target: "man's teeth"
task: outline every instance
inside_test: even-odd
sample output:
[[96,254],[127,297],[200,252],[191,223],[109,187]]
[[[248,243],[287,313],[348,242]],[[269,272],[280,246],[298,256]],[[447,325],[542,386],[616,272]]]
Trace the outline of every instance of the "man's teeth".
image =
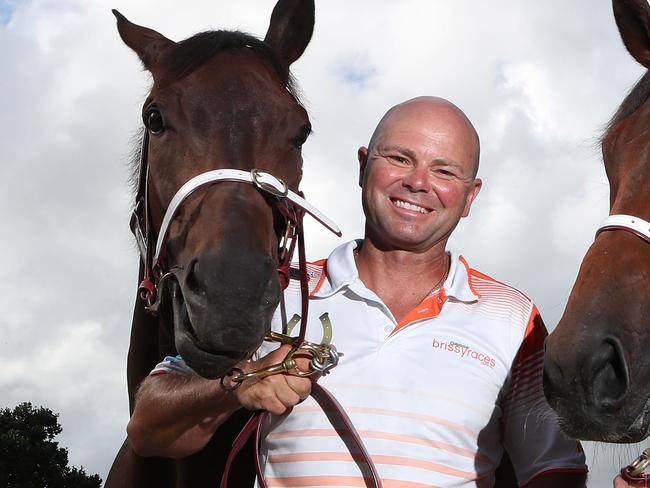
[[429,210],[428,210],[424,208],[404,201],[398,200],[397,199],[393,201],[395,205],[401,208],[419,212],[424,214],[429,213]]

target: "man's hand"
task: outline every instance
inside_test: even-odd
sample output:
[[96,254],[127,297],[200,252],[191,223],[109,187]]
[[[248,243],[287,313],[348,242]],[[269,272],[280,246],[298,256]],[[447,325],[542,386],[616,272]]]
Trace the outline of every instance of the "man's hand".
[[627,483],[619,474],[614,480],[613,484],[614,488],[645,488],[649,485],[645,481],[641,481],[637,483],[633,483],[631,484]]
[[[283,374],[278,374],[259,379],[253,379],[245,380],[240,387],[233,391],[242,406],[250,410],[265,410],[275,415],[281,415],[308,397],[311,391],[312,379],[305,377],[300,377]],[[282,362],[291,350],[291,345],[283,345],[276,350],[256,361],[245,364],[243,368],[245,372],[250,372]],[[309,358],[296,358],[301,370],[308,370]]]

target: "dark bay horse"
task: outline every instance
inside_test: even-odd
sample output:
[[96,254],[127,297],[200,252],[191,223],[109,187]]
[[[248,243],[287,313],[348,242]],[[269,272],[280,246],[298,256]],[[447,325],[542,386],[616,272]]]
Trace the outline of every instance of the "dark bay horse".
[[[610,217],[601,228],[584,259],[564,313],[557,327],[547,340],[544,375],[544,389],[550,404],[558,413],[562,427],[571,437],[612,442],[636,442],[648,437],[650,425],[650,223],[650,89],[650,70],[641,79],[626,98],[609,124],[602,140],[602,150],[606,172],[610,185]],[[643,66],[650,69],[650,8],[645,0],[613,0],[613,6],[616,23],[627,50]]]
[[[276,206],[277,194],[264,190],[262,179],[273,189],[297,192],[302,173],[301,147],[311,131],[308,114],[298,100],[288,68],[301,55],[312,37],[314,21],[314,0],[279,0],[273,11],[268,31],[263,41],[240,32],[220,31],[203,32],[180,42],[171,41],[156,31],[133,24],[115,10],[120,37],[138,56],[153,78],[153,85],[142,109],[145,130],[140,167],[139,208],[132,223],[143,255],[140,272],[142,298],[136,299],[128,360],[128,382],[131,411],[136,387],[165,355],[180,353],[196,371],[207,378],[219,378],[258,347],[270,329],[271,317],[280,300],[282,285],[278,274],[280,246],[288,222]],[[235,417],[202,452],[179,461],[157,458],[143,458],[134,454],[127,438],[113,465],[106,487],[216,487],[225,458],[220,450],[227,449],[239,423]],[[234,486],[250,485],[253,474],[246,469]],[[208,175],[208,184],[196,180]],[[155,316],[146,309],[155,309]]]

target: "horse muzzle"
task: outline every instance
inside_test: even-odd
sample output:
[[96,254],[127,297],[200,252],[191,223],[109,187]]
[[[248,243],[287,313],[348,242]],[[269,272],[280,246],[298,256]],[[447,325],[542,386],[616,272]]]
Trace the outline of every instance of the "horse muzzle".
[[547,339],[544,367],[543,382],[544,392],[549,404],[558,414],[560,424],[565,434],[578,439],[623,443],[638,442],[647,435],[650,419],[648,408],[650,404],[645,398],[635,398],[631,384],[629,367],[622,344],[614,337],[603,338],[593,337],[588,348],[583,349],[584,354],[575,351],[571,357],[560,357],[556,355],[559,351],[552,340],[556,338],[552,335]]
[[224,257],[215,254],[193,258],[187,266],[175,267],[171,272],[174,277],[169,285],[176,348],[187,364],[200,375],[209,378],[218,378],[229,373],[237,363],[247,358],[259,347],[270,328],[272,315],[279,302],[281,292],[277,272],[277,265],[271,257],[265,254]]

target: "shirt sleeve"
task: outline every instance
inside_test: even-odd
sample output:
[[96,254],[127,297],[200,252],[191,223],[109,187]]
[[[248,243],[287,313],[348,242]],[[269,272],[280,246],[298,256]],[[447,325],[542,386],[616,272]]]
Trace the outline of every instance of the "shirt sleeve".
[[161,362],[156,365],[154,369],[150,372],[149,376],[155,376],[163,374],[173,373],[188,376],[196,374],[186,363],[180,356],[166,356]]
[[582,473],[587,471],[584,453],[579,442],[564,435],[556,420],[556,416],[548,404],[544,396],[542,383],[544,354],[543,349],[544,340],[548,334],[537,308],[533,306],[522,342],[512,366],[510,382],[503,400],[503,425],[504,446],[510,457],[520,486],[525,486],[534,478],[549,473],[565,472]]

